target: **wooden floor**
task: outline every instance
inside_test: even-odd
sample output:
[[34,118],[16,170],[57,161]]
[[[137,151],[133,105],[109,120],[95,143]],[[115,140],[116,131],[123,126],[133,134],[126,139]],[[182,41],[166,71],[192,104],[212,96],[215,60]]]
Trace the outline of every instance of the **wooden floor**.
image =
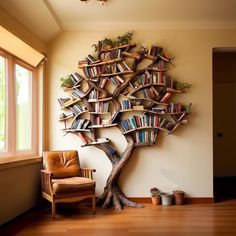
[[0,228],[0,236],[17,235],[30,235],[34,236],[41,235],[76,235],[85,236],[96,235],[113,236],[134,235],[143,236],[152,235],[165,236],[170,235],[193,236],[201,236],[207,235],[211,236],[220,235],[225,236],[230,235],[236,235],[236,200],[227,201],[227,202],[212,204],[197,204],[178,206],[154,206],[150,204],[145,204],[145,208],[139,209],[126,208],[122,211],[118,212],[112,209],[106,210],[98,208],[96,216],[92,216],[91,209],[83,207],[79,208],[76,206],[62,206],[58,209],[57,220],[51,221],[50,210],[48,206],[27,213],[13,221],[5,225]]

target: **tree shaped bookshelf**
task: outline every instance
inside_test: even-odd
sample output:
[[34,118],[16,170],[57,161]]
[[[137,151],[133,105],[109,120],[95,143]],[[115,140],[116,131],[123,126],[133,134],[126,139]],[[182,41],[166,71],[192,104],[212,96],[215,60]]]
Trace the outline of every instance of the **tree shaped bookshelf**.
[[[121,41],[122,37],[118,37],[118,42],[106,39],[98,42],[95,46],[98,55],[94,56],[89,55],[83,60],[79,61],[78,65],[81,70],[81,75],[77,72],[69,75],[70,85],[65,91],[70,94],[70,98],[59,98],[58,100],[63,110],[59,120],[65,122],[65,127],[63,130],[64,134],[72,133],[78,136],[81,140],[84,147],[92,145],[102,150],[109,159],[112,165],[112,170],[108,178],[102,195],[98,198],[97,203],[105,208],[112,206],[119,211],[123,206],[136,207],[142,207],[142,205],[133,202],[126,198],[126,197],[119,187],[117,181],[121,172],[129,160],[135,147],[149,146],[155,144],[159,133],[161,131],[171,134],[179,125],[187,122],[185,117],[189,112],[190,105],[186,106],[179,102],[171,102],[172,97],[177,94],[185,92],[190,85],[186,83],[180,83],[172,79],[167,73],[169,65],[173,62],[164,52],[163,48],[157,46],[153,46],[148,50],[142,46],[130,43],[132,36],[132,32],[126,40]],[[127,146],[123,153],[119,154],[108,138],[102,137],[98,137],[98,130],[102,128],[109,128],[114,126],[118,128],[127,140]]]

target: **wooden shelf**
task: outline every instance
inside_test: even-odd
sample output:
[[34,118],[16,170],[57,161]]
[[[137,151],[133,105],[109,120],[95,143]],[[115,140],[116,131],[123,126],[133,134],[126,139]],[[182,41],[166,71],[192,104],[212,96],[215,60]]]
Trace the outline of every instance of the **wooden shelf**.
[[80,87],[82,85],[78,85],[74,86],[70,88],[64,88],[64,91],[70,91]]
[[188,112],[182,112],[168,113],[161,113],[153,111],[147,110],[145,111],[148,113],[159,115],[174,115],[185,114]]
[[156,143],[152,142],[137,142],[134,144],[136,148],[137,147],[148,146],[152,146]]
[[169,70],[167,69],[152,68],[147,68],[147,70],[157,72],[166,72]]
[[88,112],[91,114],[104,115],[110,115],[112,113],[110,112]]
[[66,118],[62,118],[58,120],[59,122],[67,120],[72,118],[76,116],[73,114],[73,115],[65,117]]
[[157,57],[147,54],[145,54],[145,58],[151,60],[157,60],[159,58],[166,62],[170,62],[171,60],[160,55],[157,56]]
[[140,54],[136,53],[122,52],[122,56],[123,56],[135,59],[137,60],[141,57]]
[[109,98],[97,99],[89,99],[88,102],[93,103],[107,101],[109,101],[113,99],[113,97],[107,97]]
[[131,100],[144,100],[149,101],[158,105],[160,105],[167,106],[168,104],[169,103],[164,103],[158,102],[150,98],[138,98],[134,96],[128,95],[124,95],[122,94],[120,95],[128,98]]
[[107,74],[102,74],[96,75],[92,77],[88,77],[85,75],[89,80],[97,82],[95,79],[101,77],[110,77],[118,75],[132,74],[134,72],[132,71],[122,71],[124,72],[119,72]]
[[121,133],[126,134],[139,130],[148,129],[159,129],[159,127],[149,126],[141,126],[143,127],[138,127],[134,129],[129,130]]
[[130,95],[135,94],[133,93],[137,93],[136,92],[148,87],[153,86],[157,86],[164,87],[165,86],[164,83],[149,83],[151,84],[140,85],[138,88],[134,89],[134,91],[130,93]]
[[67,101],[68,104],[63,107],[61,107],[62,111],[64,109],[66,109],[71,106],[77,103],[78,102],[82,100],[79,98],[78,98],[68,103]]
[[108,143],[109,141],[109,139],[105,139],[107,140],[93,142],[90,142],[86,144],[81,145],[81,147],[90,146],[96,145],[99,144]]
[[178,90],[170,88],[167,88],[167,92],[174,93],[184,93],[184,91],[182,90]]
[[128,47],[132,48],[136,46],[136,44],[125,44],[127,45],[123,45],[116,47],[108,49],[103,49],[100,51],[100,55],[102,53],[110,52],[118,49],[123,49]]
[[143,109],[135,109],[131,108],[133,109],[120,110],[119,112],[123,113],[126,112],[144,112],[147,110]]
[[124,60],[125,59],[119,58],[121,59],[116,59],[104,61],[100,61],[102,62],[91,64],[78,66],[80,67],[78,68],[91,67],[97,66],[110,64],[117,63],[118,63]]
[[90,132],[90,130],[88,129],[76,129],[64,128],[66,129],[62,129],[62,131],[67,132]]
[[115,124],[100,125],[92,125],[87,128],[89,128],[93,129],[94,128],[106,128],[113,127],[117,125],[117,123],[113,123]]

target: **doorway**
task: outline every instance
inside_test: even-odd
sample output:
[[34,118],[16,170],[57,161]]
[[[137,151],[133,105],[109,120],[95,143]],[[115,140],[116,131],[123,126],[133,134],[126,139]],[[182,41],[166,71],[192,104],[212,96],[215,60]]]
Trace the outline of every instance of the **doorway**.
[[214,190],[214,196],[215,202],[236,198],[236,50],[228,49],[216,49],[213,50],[213,164],[214,162],[213,168],[214,180],[213,184]]

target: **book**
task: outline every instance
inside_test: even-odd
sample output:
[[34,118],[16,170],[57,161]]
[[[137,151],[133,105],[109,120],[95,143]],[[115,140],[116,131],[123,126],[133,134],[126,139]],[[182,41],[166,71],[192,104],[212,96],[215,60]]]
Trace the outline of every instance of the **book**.
[[160,101],[160,102],[165,103],[167,102],[171,95],[171,93],[167,92],[162,98]]
[[86,144],[84,145],[88,144],[88,140],[87,137],[80,132],[77,133],[77,134],[80,138],[83,144]]

